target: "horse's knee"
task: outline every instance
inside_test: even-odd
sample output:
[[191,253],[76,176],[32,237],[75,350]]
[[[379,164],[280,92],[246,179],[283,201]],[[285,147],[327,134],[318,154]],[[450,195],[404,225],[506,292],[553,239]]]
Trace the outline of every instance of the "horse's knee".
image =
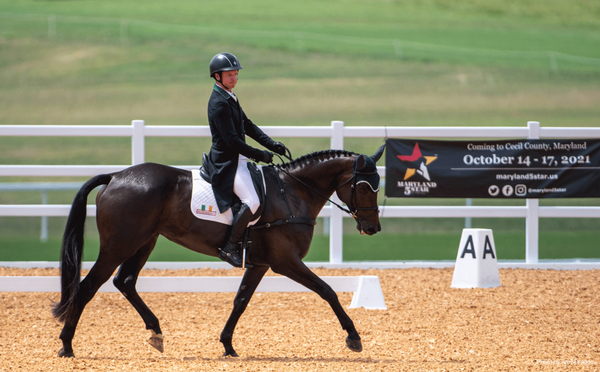
[[243,297],[238,298],[236,297],[233,302],[234,309],[235,309],[239,311],[240,310],[244,311],[250,301],[247,298]]

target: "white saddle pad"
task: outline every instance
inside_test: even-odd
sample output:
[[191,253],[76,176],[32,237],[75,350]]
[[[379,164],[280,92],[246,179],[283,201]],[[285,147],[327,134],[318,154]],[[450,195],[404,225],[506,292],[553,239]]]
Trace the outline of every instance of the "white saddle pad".
[[[193,183],[191,203],[190,204],[191,210],[195,217],[201,219],[228,225],[232,225],[233,215],[231,208],[220,214],[217,204],[211,185],[202,178],[198,169],[191,170]],[[255,225],[259,218],[249,223],[249,226]],[[260,165],[258,169],[262,172]],[[264,182],[264,173],[263,175],[263,184]]]

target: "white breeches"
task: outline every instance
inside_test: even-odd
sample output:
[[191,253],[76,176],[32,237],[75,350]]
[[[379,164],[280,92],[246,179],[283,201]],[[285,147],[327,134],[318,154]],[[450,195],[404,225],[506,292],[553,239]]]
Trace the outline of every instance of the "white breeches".
[[254,187],[247,165],[248,160],[245,156],[239,155],[238,165],[234,181],[234,192],[240,199],[242,203],[248,206],[253,214],[257,211],[260,205],[260,199]]

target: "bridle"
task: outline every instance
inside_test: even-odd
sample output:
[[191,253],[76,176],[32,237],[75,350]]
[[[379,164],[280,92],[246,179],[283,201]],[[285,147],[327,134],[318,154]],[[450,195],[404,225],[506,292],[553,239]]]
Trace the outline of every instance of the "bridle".
[[[379,213],[379,209],[377,205],[373,207],[356,207],[356,190],[359,183],[369,183],[366,181],[359,181],[357,176],[362,175],[373,175],[377,173],[377,170],[370,172],[362,172],[357,170],[356,160],[353,165],[353,172],[352,176],[337,187],[336,191],[348,183],[352,181],[351,188],[351,193],[350,204],[348,204],[350,210],[344,208],[343,210],[350,214],[357,222],[363,221],[368,219],[374,215]],[[365,217],[358,216],[358,211],[364,211],[372,210],[374,211]],[[379,189],[373,191],[376,193]]]

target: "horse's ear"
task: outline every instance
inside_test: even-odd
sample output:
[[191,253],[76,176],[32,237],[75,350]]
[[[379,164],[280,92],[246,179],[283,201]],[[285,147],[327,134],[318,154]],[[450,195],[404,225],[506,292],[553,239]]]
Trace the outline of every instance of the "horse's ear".
[[357,171],[361,171],[365,166],[366,164],[365,155],[359,155],[356,160],[355,162],[356,166],[355,170]]
[[384,151],[386,145],[384,143],[383,145],[379,147],[379,148],[371,158],[376,162],[380,159]]

